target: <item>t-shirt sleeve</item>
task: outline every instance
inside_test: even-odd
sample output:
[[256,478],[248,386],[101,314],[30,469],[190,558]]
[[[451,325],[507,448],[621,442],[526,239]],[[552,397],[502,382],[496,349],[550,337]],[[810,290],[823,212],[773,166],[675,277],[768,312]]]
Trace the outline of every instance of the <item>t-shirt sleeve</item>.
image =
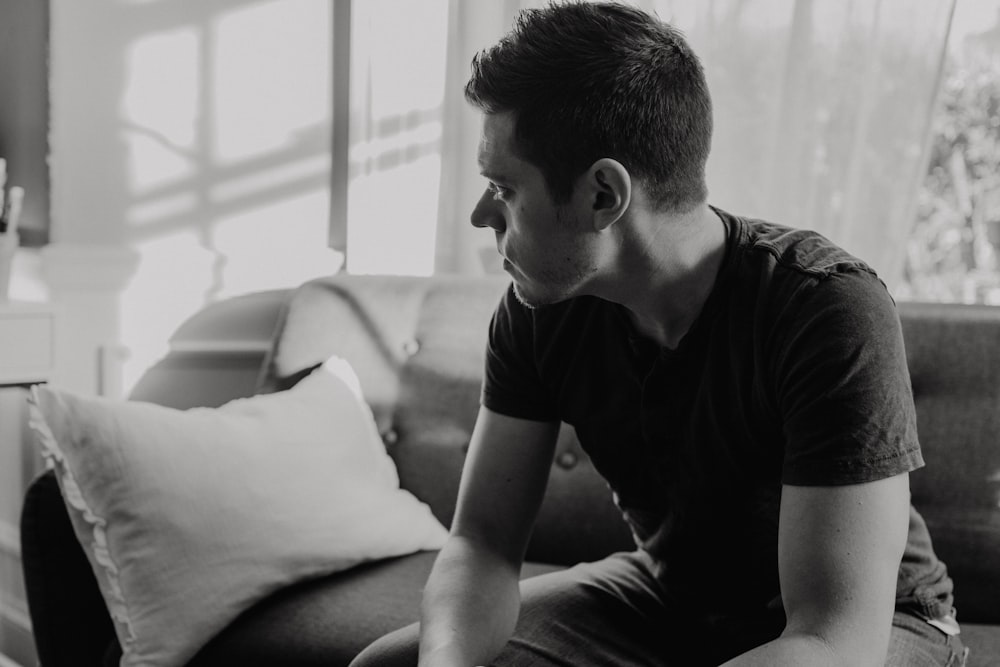
[[787,302],[776,328],[776,394],[786,442],[782,473],[782,483],[797,485],[834,485],[869,482],[913,470],[924,465],[917,436],[916,419],[899,318],[894,304],[883,284],[871,273],[860,269],[836,273],[813,282],[807,281]]
[[556,421],[558,416],[549,391],[545,387],[539,375],[535,349],[535,325],[531,310],[517,301],[512,285],[504,294],[491,320],[487,345],[484,377],[480,402],[490,410],[508,416],[539,421]]

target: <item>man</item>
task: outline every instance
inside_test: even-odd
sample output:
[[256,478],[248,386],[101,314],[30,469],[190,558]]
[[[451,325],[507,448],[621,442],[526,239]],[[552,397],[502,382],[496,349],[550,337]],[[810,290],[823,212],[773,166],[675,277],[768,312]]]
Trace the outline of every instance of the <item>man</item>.
[[[471,667],[475,665],[961,665],[963,650],[952,613],[951,581],[931,551],[923,520],[909,506],[908,472],[922,465],[900,328],[892,299],[871,269],[817,234],[732,215],[708,205],[704,174],[711,138],[711,103],[700,63],[678,31],[635,9],[612,4],[566,4],[523,12],[511,34],[476,58],[465,96],[485,113],[478,161],[489,185],[472,214],[473,226],[492,229],[512,284],[491,321],[481,407],[468,456],[452,530],[426,586],[419,635],[420,667]],[[574,426],[581,443],[612,489],[639,549],[518,584],[519,569],[544,491],[560,420]],[[358,665],[416,664],[419,632],[414,626],[383,638],[359,656]]]

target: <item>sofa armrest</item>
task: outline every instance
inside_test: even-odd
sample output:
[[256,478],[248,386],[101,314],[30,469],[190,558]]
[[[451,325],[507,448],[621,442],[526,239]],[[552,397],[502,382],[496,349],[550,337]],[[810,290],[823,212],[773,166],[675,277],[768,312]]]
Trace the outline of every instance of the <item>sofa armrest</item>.
[[172,351],[147,370],[136,384],[129,396],[130,400],[148,402],[176,409],[187,409],[195,407],[218,407],[232,400],[251,396],[256,393],[256,383],[267,353],[263,351],[246,351],[207,350],[203,351]]
[[270,353],[275,330],[282,318],[290,289],[257,292],[229,298],[206,305],[180,325],[169,340],[169,352],[145,372],[130,392],[129,398],[179,409],[195,407],[216,407],[234,399],[248,397],[258,392],[261,373]]
[[114,628],[87,558],[75,535],[54,474],[49,470],[32,482],[25,496],[20,525],[23,573],[30,615],[39,661],[46,667],[78,667],[82,665],[99,665],[109,645],[115,638]]

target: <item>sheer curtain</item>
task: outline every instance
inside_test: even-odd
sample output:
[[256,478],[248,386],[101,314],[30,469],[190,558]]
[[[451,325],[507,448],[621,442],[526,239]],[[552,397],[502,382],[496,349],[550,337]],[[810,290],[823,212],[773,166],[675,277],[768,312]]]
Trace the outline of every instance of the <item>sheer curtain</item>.
[[715,0],[660,0],[643,3],[683,29],[704,62],[714,102],[716,129],[708,171],[711,202],[734,212],[764,217],[787,225],[815,229],[871,264],[891,287],[899,281],[929,147],[931,119],[955,0]]
[[[913,217],[915,196],[926,162],[930,119],[955,0],[688,0],[639,0],[635,3],[682,28],[704,63],[715,107],[715,134],[708,172],[711,203],[735,212],[820,231],[874,266],[891,287],[901,270],[906,236]],[[493,236],[468,226],[468,216],[484,185],[475,163],[480,120],[461,97],[472,55],[504,34],[518,9],[544,4],[536,0],[437,0],[425,4],[390,0],[366,0],[355,5],[400,10],[418,4],[425,18],[404,17],[415,51],[395,56],[428,63],[426,71],[410,71],[408,84],[422,90],[423,105],[413,105],[409,88],[393,97],[406,108],[395,125],[371,118],[373,89],[385,84],[370,65],[380,56],[370,47],[356,59],[352,79],[366,62],[370,90],[352,110],[352,156],[357,146],[369,145],[367,158],[352,159],[352,183],[366,182],[368,201],[402,200],[405,213],[387,214],[396,231],[385,231],[384,244],[422,255],[420,270],[392,271],[393,260],[377,272],[474,274],[499,270],[491,252]],[[386,177],[369,150],[377,127],[396,137],[397,169],[409,164],[418,185],[404,197],[392,188],[375,186],[373,176]],[[370,230],[387,220],[355,214],[350,225]],[[405,134],[429,124],[435,128],[407,139]],[[428,231],[415,234],[418,216]],[[428,7],[435,9],[436,23],[427,19]],[[367,138],[355,129],[369,127]],[[422,167],[411,166],[423,157]]]
[[425,275],[433,272],[439,210],[439,189],[441,185],[443,120],[446,104],[456,106],[459,99],[445,91],[449,44],[449,0],[359,0],[351,5],[349,94],[350,104],[348,131],[346,269],[353,273]]

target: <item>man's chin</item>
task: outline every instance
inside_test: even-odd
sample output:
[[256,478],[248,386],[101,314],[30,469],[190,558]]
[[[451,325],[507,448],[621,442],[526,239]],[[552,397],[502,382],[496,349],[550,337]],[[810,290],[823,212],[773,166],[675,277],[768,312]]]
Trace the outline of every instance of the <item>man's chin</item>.
[[551,295],[541,295],[534,293],[530,293],[521,286],[516,279],[513,282],[514,294],[519,303],[523,306],[529,309],[533,309],[557,303],[566,299],[566,297],[560,298],[556,298]]

